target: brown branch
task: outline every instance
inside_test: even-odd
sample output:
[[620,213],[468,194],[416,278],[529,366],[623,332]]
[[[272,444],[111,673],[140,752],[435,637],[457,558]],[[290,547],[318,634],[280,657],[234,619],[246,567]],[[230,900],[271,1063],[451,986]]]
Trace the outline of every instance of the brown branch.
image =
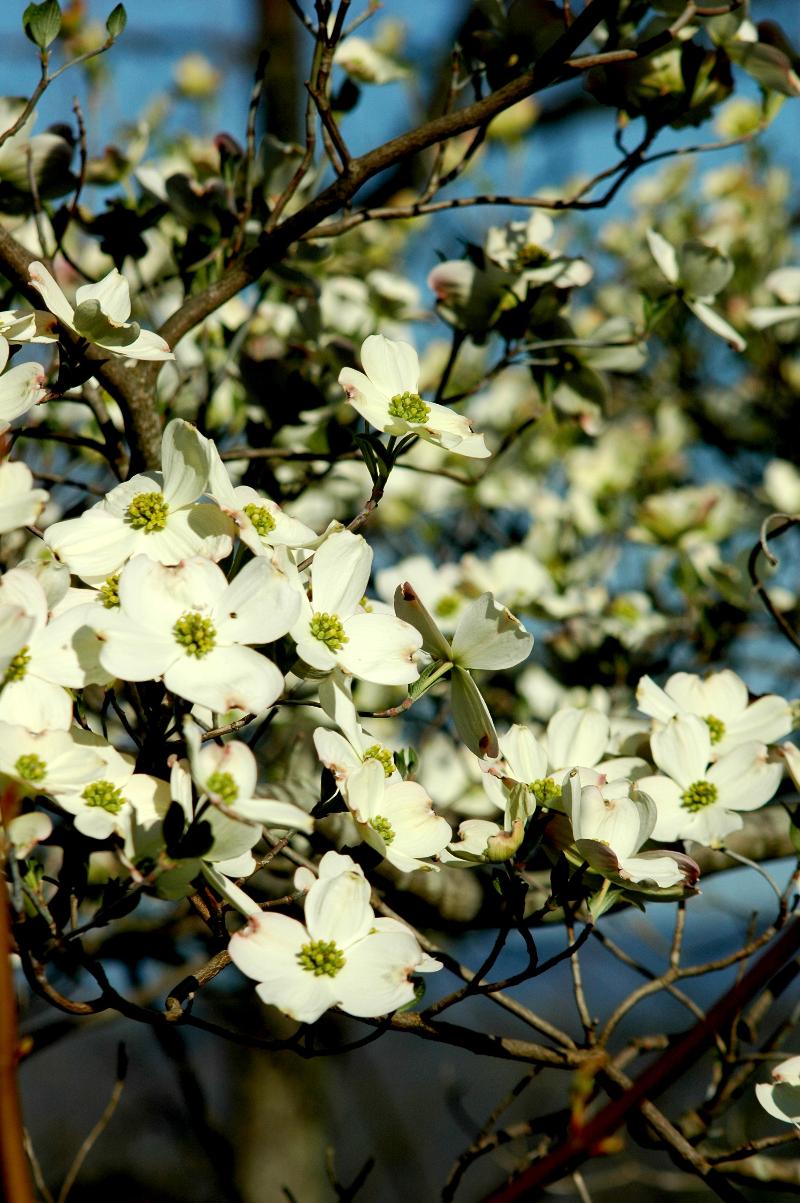
[[[766,986],[771,978],[800,951],[800,919],[794,918],[791,923],[736,985],[725,993],[708,1012],[705,1018],[673,1043],[670,1049],[650,1066],[626,1089],[621,1097],[610,1102],[582,1128],[573,1130],[561,1146],[526,1170],[514,1180],[488,1196],[483,1203],[511,1203],[515,1200],[535,1197],[535,1191],[563,1177],[581,1164],[609,1137],[613,1135],[630,1114],[661,1093],[683,1073],[713,1041],[716,1032],[729,1026],[740,1010]],[[732,1199],[739,1197],[735,1192],[719,1196]]]
[[0,848],[0,1183],[3,1187],[2,1197],[15,1203],[35,1203],[25,1151],[24,1132],[17,1080],[17,1065],[19,1057],[17,1018],[11,962],[12,942],[9,910],[10,906],[4,872],[5,856]]

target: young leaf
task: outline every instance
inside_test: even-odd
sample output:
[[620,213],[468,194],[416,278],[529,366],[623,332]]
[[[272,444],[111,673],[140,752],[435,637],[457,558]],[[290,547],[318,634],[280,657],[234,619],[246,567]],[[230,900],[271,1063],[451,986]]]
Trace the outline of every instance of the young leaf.
[[23,26],[26,36],[41,50],[47,49],[59,34],[62,20],[60,7],[57,0],[42,0],[42,3],[29,3],[23,14]]
[[127,14],[123,4],[118,3],[109,15],[106,21],[106,28],[110,38],[115,39],[121,35],[125,28],[127,23]]

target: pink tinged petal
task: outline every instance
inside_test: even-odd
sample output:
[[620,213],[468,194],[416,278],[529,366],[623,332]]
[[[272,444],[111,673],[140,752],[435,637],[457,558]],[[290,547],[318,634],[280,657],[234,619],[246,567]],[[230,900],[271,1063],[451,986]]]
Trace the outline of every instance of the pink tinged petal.
[[349,858],[341,858],[345,863],[340,866],[336,865],[341,870],[334,876],[320,876],[308,892],[305,902],[305,920],[313,940],[334,941],[341,950],[347,952],[349,946],[367,934],[375,916],[369,902],[371,889],[363,873]]
[[29,275],[32,287],[39,292],[43,299],[47,308],[68,328],[72,328],[74,312],[65,295],[51,274],[41,262],[34,262],[29,265]]
[[[284,677],[270,660],[248,647],[234,645],[217,647],[201,658],[180,654],[163,673],[164,683],[170,691],[198,705],[205,706],[218,713],[237,708],[252,713],[258,713],[270,706],[284,690]],[[174,650],[181,652],[177,645],[173,644]]]
[[756,1097],[763,1108],[773,1117],[784,1122],[792,1123],[800,1128],[800,1086],[778,1083],[772,1084],[760,1083],[755,1086]]
[[361,768],[362,762],[348,741],[342,736],[335,732],[322,728],[316,728],[313,734],[314,745],[320,762],[332,772],[337,781],[343,781],[348,775]]
[[232,961],[246,976],[259,980],[265,980],[277,970],[287,972],[299,968],[296,957],[302,946],[310,941],[306,927],[296,920],[278,913],[260,913],[252,916],[247,925],[231,937],[229,950]]
[[[700,877],[700,869],[696,861],[684,853],[674,852],[661,849],[655,849],[640,853],[635,857],[625,859],[622,863],[627,874],[635,862],[639,865],[650,866],[649,871],[658,873],[660,878],[663,872],[664,880],[658,880],[657,884],[663,887],[682,882],[689,888],[693,888],[696,884]],[[660,865],[664,861],[671,861],[678,869],[680,876],[677,883],[665,881],[669,871],[666,865]],[[654,862],[656,869],[652,869]]]
[[372,550],[363,538],[348,531],[339,531],[330,536],[315,553],[312,570],[312,605],[314,611],[338,616],[342,621],[353,614],[365,593],[369,579],[373,555]]
[[[348,401],[353,407],[366,421],[379,430],[384,431],[397,424],[397,420],[388,414],[388,403],[391,398],[383,393],[362,373],[353,369],[346,368],[341,371],[338,379],[339,383],[346,392]],[[403,428],[407,428],[407,423],[402,423]]]
[[473,432],[471,422],[465,417],[446,406],[429,401],[428,405],[429,415],[425,422],[426,429],[432,433],[447,433],[455,439],[454,447],[458,445],[461,441],[471,436]]
[[694,716],[679,716],[670,720],[662,730],[654,732],[651,737],[651,750],[656,764],[665,773],[671,776],[684,788],[705,777],[711,753],[710,733],[706,723],[701,719]]
[[[15,568],[5,573],[0,579],[0,602],[4,605],[13,605],[21,607],[32,620],[32,633],[41,631],[46,627],[48,616],[48,606],[46,594],[39,580],[29,572],[22,568]],[[29,636],[23,641],[27,642]]]
[[348,642],[336,653],[339,662],[347,672],[363,680],[378,684],[393,685],[406,684],[417,679],[420,674],[414,659],[422,644],[421,636],[413,627],[390,615],[362,612],[347,618],[343,625]]
[[100,664],[111,675],[127,681],[141,681],[158,679],[176,657],[178,649],[171,635],[166,632],[160,634],[148,627],[134,623],[118,612],[98,612],[91,622],[101,643],[99,654]]
[[645,675],[639,682],[636,692],[637,704],[640,711],[665,724],[677,711],[676,705],[666,692],[658,686],[649,676]]
[[410,1002],[415,994],[409,978],[423,957],[413,935],[394,931],[382,931],[378,929],[347,950],[345,966],[332,982],[342,1010],[349,1014],[359,1016],[377,1016],[387,1014]]
[[163,475],[162,491],[170,509],[178,509],[197,500],[207,489],[210,461],[209,440],[191,424],[181,419],[173,419],[167,426],[163,434],[161,456]]
[[460,738],[473,753],[482,758],[493,758],[499,754],[499,745],[493,721],[481,693],[468,672],[460,667],[455,667],[452,672],[451,681],[451,699],[453,719]]
[[641,777],[637,782],[638,789],[645,793],[654,801],[656,808],[656,821],[651,834],[651,838],[668,842],[679,838],[678,833],[684,825],[689,814],[681,804],[682,788],[669,777],[657,775]]
[[661,888],[666,888],[679,884],[684,881],[684,873],[673,859],[667,856],[661,856],[649,859],[642,856],[632,856],[620,860],[620,876],[636,883],[643,882],[650,882]]
[[43,368],[38,363],[24,363],[11,368],[0,377],[0,421],[7,423],[13,421],[31,409],[44,394],[43,387],[45,376]]
[[738,743],[755,740],[765,743],[773,743],[790,732],[793,726],[791,708],[785,699],[776,695],[768,695],[760,698],[747,707],[745,711],[736,718],[727,723],[725,734],[716,749],[719,753]]
[[447,661],[451,660],[451,648],[435,621],[410,583],[406,582],[397,586],[394,597],[394,607],[396,616],[414,627],[422,636],[422,648],[436,660]]
[[252,560],[238,573],[214,608],[213,615],[221,641],[263,645],[272,642],[286,633],[297,620],[301,607],[300,596],[283,573],[279,572],[269,560],[258,558]]
[[724,755],[708,770],[707,779],[717,786],[719,806],[736,811],[747,811],[759,808],[773,796],[779,786],[783,770],[782,764],[768,762],[768,751],[765,745],[754,741],[743,744]]
[[509,610],[497,604],[490,593],[485,593],[467,606],[460,616],[451,644],[453,660],[468,669],[505,669],[518,664],[528,656],[533,645],[533,638]]
[[0,692],[0,721],[22,725],[32,732],[43,732],[57,730],[67,731],[71,725],[73,705],[71,696],[64,688],[28,674],[23,680],[8,682]]
[[579,709],[568,707],[556,712],[549,721],[547,729],[547,747],[550,764],[559,767],[584,766],[590,768],[599,762],[608,745],[610,728],[607,716],[592,708]]
[[417,393],[419,381],[419,359],[416,351],[409,343],[387,339],[381,335],[371,335],[362,343],[361,354],[362,367],[371,382],[389,398],[406,392]]

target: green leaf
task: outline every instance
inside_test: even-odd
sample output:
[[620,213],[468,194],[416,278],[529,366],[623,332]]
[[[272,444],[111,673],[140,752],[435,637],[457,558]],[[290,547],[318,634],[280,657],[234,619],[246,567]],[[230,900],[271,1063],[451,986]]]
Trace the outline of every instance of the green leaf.
[[123,4],[118,3],[109,15],[106,21],[106,28],[109,35],[113,40],[121,35],[125,28],[127,23],[127,14]]
[[24,11],[22,21],[26,36],[37,46],[42,50],[46,50],[60,33],[62,19],[60,7],[57,0],[42,0],[41,4],[30,3]]

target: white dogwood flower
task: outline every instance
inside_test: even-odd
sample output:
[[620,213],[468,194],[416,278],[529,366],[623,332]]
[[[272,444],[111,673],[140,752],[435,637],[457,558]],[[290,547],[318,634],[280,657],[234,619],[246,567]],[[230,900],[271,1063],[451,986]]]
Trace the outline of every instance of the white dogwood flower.
[[782,1121],[792,1123],[800,1130],[800,1056],[794,1056],[780,1063],[771,1070],[772,1083],[760,1083],[755,1086],[756,1097],[763,1108],[772,1116]]
[[694,885],[700,872],[694,861],[682,854],[660,849],[644,852],[639,851],[652,834],[657,822],[656,804],[627,780],[615,780],[596,785],[581,786],[578,773],[564,787],[564,805],[578,856],[597,872],[609,879],[624,884],[650,884],[661,889],[687,884]]
[[64,793],[81,789],[99,776],[104,766],[101,758],[95,751],[76,742],[71,732],[62,730],[31,732],[19,725],[0,721],[0,781],[4,776],[12,781],[17,791],[23,795]]
[[[337,1006],[349,1014],[368,1017],[387,1014],[414,1000],[411,974],[438,971],[442,964],[425,955],[412,932],[397,920],[376,917],[369,901],[371,888],[361,869],[348,857],[329,851],[320,862],[318,879],[311,884],[305,899],[305,924],[277,912],[253,914],[246,927],[232,936],[229,947],[231,959],[243,973],[259,982],[255,990],[264,1003],[274,1005],[298,1022],[313,1023],[328,1009]],[[306,884],[305,872],[299,884]]]
[[708,845],[718,845],[728,834],[742,827],[740,812],[758,809],[772,797],[779,785],[783,770],[781,763],[768,762],[766,745],[756,741],[743,742],[711,764],[712,748],[710,729],[703,720],[692,715],[674,717],[651,736],[651,751],[661,774],[644,776],[637,781],[638,787],[654,799],[657,809],[657,820],[652,834],[655,839],[669,841],[685,839]]
[[103,765],[100,775],[80,788],[52,789],[51,793],[62,809],[73,815],[76,829],[90,838],[102,840],[113,834],[124,836],[129,828],[131,810],[155,808],[165,813],[170,801],[169,783],[151,775],[135,772],[135,757],[122,754],[100,737],[91,732],[75,729],[72,733],[75,743],[94,752],[100,759]]
[[662,275],[677,292],[690,311],[713,333],[724,339],[734,350],[743,351],[747,342],[710,304],[728,283],[733,273],[733,263],[715,248],[694,240],[688,241],[678,250],[654,229],[647,229],[646,236],[650,251]]
[[391,750],[362,729],[350,692],[349,680],[336,670],[319,683],[319,699],[324,711],[343,734],[320,726],[314,730],[313,739],[319,759],[333,775],[344,798],[348,798],[348,781],[367,761],[376,761],[381,765],[385,779],[392,782],[400,780]]
[[79,632],[87,623],[92,607],[75,607],[48,621],[48,604],[44,588],[31,573],[22,568],[14,568],[0,579],[0,603],[19,606],[32,622],[25,641],[6,668],[0,684],[0,720],[22,724],[32,731],[68,729],[72,720],[72,698],[67,689],[83,688],[90,680],[98,683],[107,679],[103,674],[92,673],[82,656]]
[[446,638],[410,583],[406,582],[397,587],[394,602],[396,615],[415,627],[422,637],[422,648],[432,661],[426,672],[426,686],[431,684],[449,671],[451,675],[451,696],[453,719],[463,743],[479,757],[496,757],[499,749],[495,727],[485,702],[471,675],[472,670],[508,669],[527,657],[533,645],[533,638],[507,608],[498,605],[490,593],[482,594],[463,610],[451,639]]
[[48,493],[43,489],[33,487],[33,475],[26,465],[18,461],[11,462],[7,461],[0,464],[0,534],[4,534],[30,524],[34,523],[48,502]]
[[129,284],[115,267],[98,283],[79,286],[75,294],[75,307],[71,304],[58,284],[42,262],[32,262],[28,268],[31,284],[42,297],[48,309],[66,328],[111,355],[127,359],[158,361],[174,359],[174,355],[163,338],[152,332],[142,330],[138,323],[130,320],[131,306]]
[[369,759],[349,776],[348,804],[366,841],[382,856],[402,872],[433,868],[423,859],[441,853],[452,838],[452,831],[447,821],[434,812],[431,800],[420,783],[400,780],[387,782],[383,764],[374,759]]
[[22,363],[5,370],[8,362],[10,350],[8,342],[5,337],[0,336],[0,403],[0,431],[6,428],[9,423],[27,412],[45,396],[44,385],[46,374],[41,364],[33,362]]
[[414,658],[423,641],[412,626],[392,615],[366,612],[361,606],[370,576],[373,551],[361,536],[342,530],[328,537],[315,554],[311,570],[311,599],[300,593],[300,614],[290,633],[296,642],[298,657],[313,669],[326,673],[338,668],[345,673],[376,684],[408,684],[420,675]]
[[662,725],[675,715],[692,714],[704,720],[708,727],[715,759],[750,739],[770,744],[791,732],[793,724],[791,707],[788,702],[777,695],[765,695],[750,704],[747,686],[733,671],[726,669],[703,678],[685,671],[670,675],[662,690],[648,675],[640,680],[636,693],[639,709]]
[[257,555],[272,554],[272,549],[278,546],[295,547],[311,547],[317,545],[318,537],[310,527],[285,513],[278,504],[247,485],[234,486],[215,445],[209,441],[209,459],[208,494],[231,519],[237,528],[240,539]]
[[473,458],[484,458],[490,455],[482,435],[473,433],[470,421],[444,405],[423,401],[419,394],[419,360],[416,350],[408,343],[391,340],[381,335],[370,335],[361,346],[361,359],[364,372],[349,368],[342,369],[338,378],[351,404],[362,417],[376,428],[393,436],[416,435],[451,452]]
[[213,503],[198,503],[207,486],[209,467],[209,442],[188,422],[176,418],[165,428],[162,444],[162,472],[140,473],[111,490],[101,502],[77,518],[54,523],[45,533],[45,541],[74,574],[98,586],[116,573],[127,560],[140,553],[167,565],[198,554],[218,561],[232,550],[232,521]]
[[256,759],[249,747],[239,740],[231,739],[223,743],[203,742],[200,728],[188,718],[184,724],[184,735],[186,739],[192,777],[202,799],[207,798],[224,813],[236,818],[253,821],[267,825],[295,829],[309,832],[313,830],[314,822],[310,815],[290,802],[256,796],[258,770]]
[[108,672],[126,681],[162,680],[169,691],[218,713],[237,708],[256,713],[273,703],[283,690],[283,676],[272,662],[245,644],[268,644],[286,633],[298,613],[299,594],[269,561],[259,558],[251,560],[229,585],[222,570],[208,559],[193,558],[171,568],[138,555],[122,571],[119,581],[119,610],[93,608],[91,622],[103,643],[99,660]]

